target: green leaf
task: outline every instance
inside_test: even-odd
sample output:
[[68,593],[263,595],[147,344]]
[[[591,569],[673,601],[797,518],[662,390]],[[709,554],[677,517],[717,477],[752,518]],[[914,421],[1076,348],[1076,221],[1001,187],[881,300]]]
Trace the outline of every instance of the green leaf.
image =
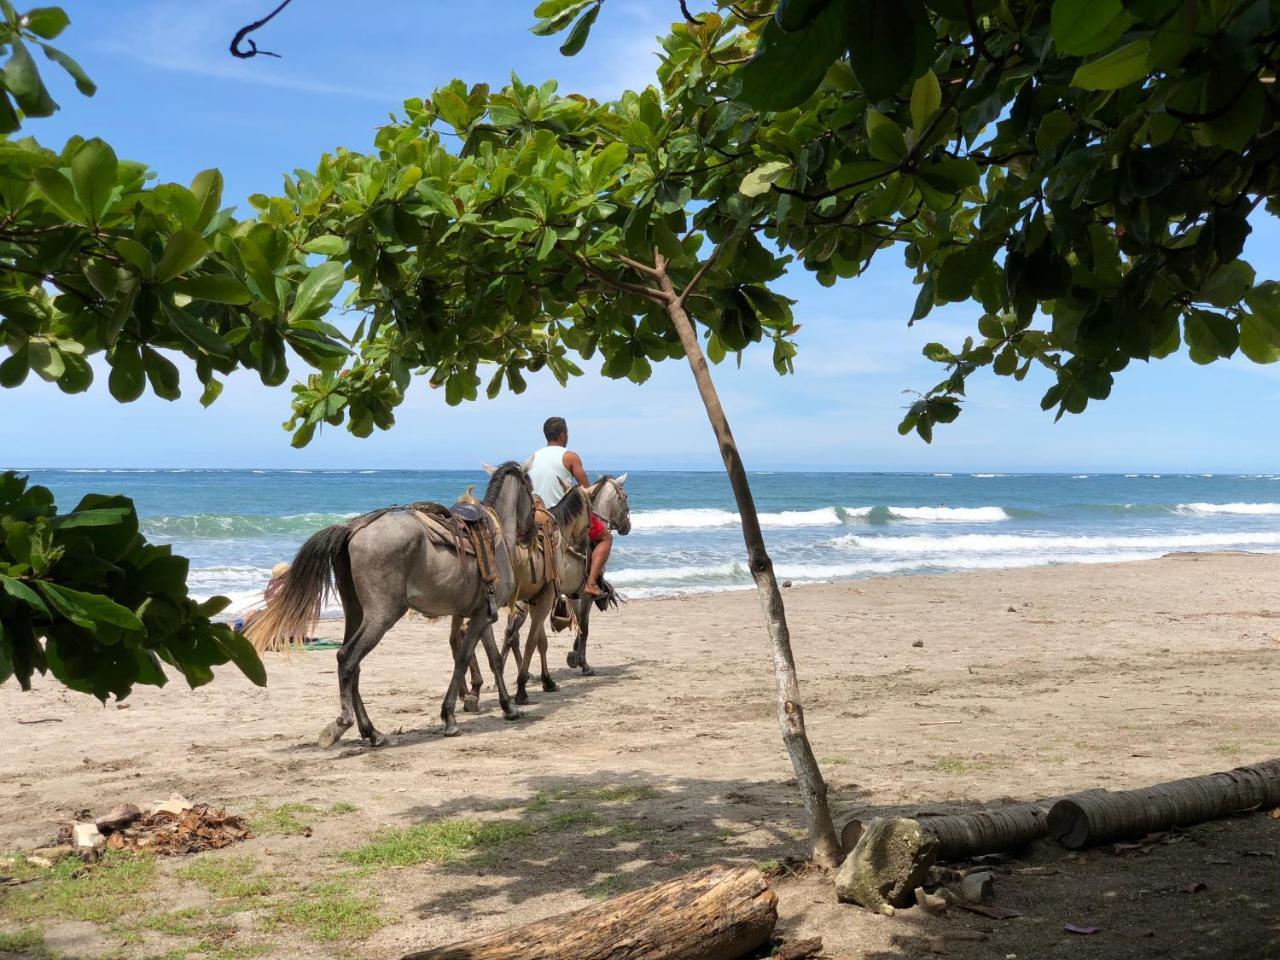
[[57,105],[50,96],[39,74],[38,69],[25,44],[15,37],[9,40],[12,46],[11,57],[3,72],[4,85],[14,97],[27,117],[49,117],[57,110]]
[[105,626],[111,626],[130,633],[144,633],[143,625],[132,612],[104,595],[80,591],[46,581],[37,581],[38,588],[48,603],[67,619],[88,630],[98,630]]
[[86,96],[93,96],[97,89],[96,85],[77,62],[65,53],[47,44],[41,44],[48,59],[58,64],[72,77],[79,92]]
[[260,687],[266,686],[267,678],[265,667],[251,643],[242,635],[223,625],[215,625],[211,632],[214,641],[229,661],[237,666],[247,679]]
[[344,268],[342,264],[334,261],[329,261],[314,268],[299,285],[290,316],[291,321],[317,318],[325,314],[329,308],[332,300],[341,288],[344,278]]
[[1121,0],[1053,0],[1050,24],[1051,33],[1056,46],[1065,54],[1076,56],[1086,56],[1100,51],[1111,45],[1119,35],[1114,25],[1121,21],[1120,31],[1133,20],[1125,15]]
[[208,253],[208,246],[199,233],[191,230],[179,230],[169,238],[155,272],[155,280],[160,283],[167,282],[197,265]]
[[78,202],[73,184],[60,170],[49,168],[42,168],[35,171],[34,180],[41,193],[59,213],[76,223],[85,224],[89,222],[85,212]]
[[892,165],[898,164],[908,151],[902,130],[891,120],[873,108],[868,108],[866,118],[868,137],[868,149],[876,159]]
[[1221,314],[1194,308],[1187,312],[1184,322],[1184,334],[1191,359],[1198,364],[1207,364],[1217,359],[1230,357],[1239,346],[1239,329],[1234,321]]
[[171,291],[189,296],[194,300],[236,305],[242,305],[250,303],[253,297],[242,281],[230,275],[202,274],[174,281],[170,285]]
[[895,93],[906,83],[923,73],[923,68],[917,69],[920,47],[924,45],[933,46],[933,32],[927,13],[919,0],[845,0],[844,37],[854,74],[870,102],[876,103]]
[[70,17],[59,7],[42,7],[32,9],[26,12],[23,18],[27,29],[38,36],[47,39],[54,39],[63,31],[70,22]]
[[27,347],[19,349],[0,363],[0,387],[7,388],[13,388],[19,386],[24,382],[29,371]]
[[217,169],[207,169],[198,173],[191,183],[191,193],[200,202],[200,207],[193,220],[183,226],[203,232],[218,212],[224,187],[223,177]]
[[1280,360],[1280,328],[1265,318],[1257,314],[1246,312],[1241,315],[1240,330],[1240,350],[1250,360],[1256,363],[1267,364]]
[[744,177],[739,187],[739,193],[749,197],[755,197],[763,195],[769,192],[773,183],[785,172],[791,168],[791,164],[783,161],[773,161],[757,167]]
[[832,0],[781,0],[775,13],[775,19],[782,30],[790,32],[801,30],[807,27],[825,10]]
[[1074,86],[1088,90],[1116,90],[1137,82],[1147,76],[1148,70],[1147,63],[1151,45],[1149,39],[1143,38],[1131,42],[1101,57],[1086,63],[1076,70],[1071,82]]
[[179,373],[177,367],[168,359],[150,346],[142,346],[143,366],[154,393],[160,398],[172,401],[180,397]]
[[1274,327],[1280,328],[1280,282],[1268,280],[1258,285],[1245,294],[1245,300],[1251,309]]
[[117,343],[108,353],[111,370],[108,383],[110,393],[118,402],[131,402],[141,396],[145,388],[146,378],[142,360],[137,345],[130,343]]
[[318,237],[303,245],[302,249],[307,253],[318,254],[330,257],[337,257],[345,255],[347,251],[347,243],[343,238],[331,234]]
[[52,615],[41,597],[24,583],[15,578],[0,574],[0,586],[12,597],[27,604],[47,617]]
[[601,7],[599,2],[584,13],[575,24],[568,38],[560,48],[561,55],[573,56],[580,52],[588,38],[592,26],[598,17]]
[[[536,35],[543,36],[549,36],[558,32],[568,25],[578,13],[590,3],[598,2],[595,0],[553,0],[540,4],[535,10],[535,15],[543,19],[530,30]],[[545,9],[548,13],[538,13]]]
[[773,18],[765,25],[755,56],[736,73],[741,81],[741,98],[759,110],[782,111],[798,106],[810,97],[822,82],[831,64],[840,54],[843,44],[841,34],[841,3],[832,3],[803,31],[785,32]]
[[913,85],[910,106],[913,129],[918,140],[930,120],[941,108],[942,97],[940,84],[933,70],[928,70]]
[[233,347],[217,333],[198,320],[188,315],[179,308],[166,304],[165,312],[174,329],[194,346],[200,350],[216,356],[230,358],[233,354]]
[[110,205],[117,178],[118,162],[114,150],[100,138],[92,138],[83,144],[72,159],[70,165],[72,181],[78,202],[93,224],[99,223]]
[[63,374],[65,367],[61,352],[52,346],[48,341],[32,339],[28,344],[28,363],[31,369],[44,379],[51,382],[58,380]]

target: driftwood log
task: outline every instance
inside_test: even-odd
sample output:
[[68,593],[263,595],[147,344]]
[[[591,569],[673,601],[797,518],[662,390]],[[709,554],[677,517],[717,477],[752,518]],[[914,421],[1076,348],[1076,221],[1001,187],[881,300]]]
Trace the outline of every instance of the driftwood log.
[[1069,850],[1207,821],[1263,807],[1280,806],[1280,758],[1211,775],[1188,778],[1129,791],[1098,791],[1066,797],[1056,802],[1048,813],[1048,835]]
[[1226,772],[1165,783],[1141,789],[1118,792],[1095,789],[1052,800],[1020,804],[957,815],[872,820],[860,833],[853,824],[845,825],[844,836],[860,836],[836,876],[837,897],[876,910],[911,905],[924,876],[935,862],[946,862],[989,853],[1012,851],[1048,836],[1070,849],[1197,823],[1261,807],[1280,806],[1280,758]]
[[729,869],[714,867],[626,894],[577,911],[510,928],[484,937],[406,954],[404,960],[616,960],[625,956],[626,960],[735,960],[769,942],[777,920],[777,899],[756,867]]

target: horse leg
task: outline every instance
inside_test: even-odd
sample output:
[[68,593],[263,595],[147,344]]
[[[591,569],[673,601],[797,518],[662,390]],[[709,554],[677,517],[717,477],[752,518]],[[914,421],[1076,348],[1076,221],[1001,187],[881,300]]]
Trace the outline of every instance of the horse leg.
[[512,706],[506,687],[503,673],[501,655],[496,644],[491,625],[487,625],[482,632],[481,637],[492,670],[494,674],[500,705],[507,720],[512,721],[519,719],[522,713]]
[[577,660],[583,676],[593,676],[595,672],[587,662],[587,645],[589,633],[589,625],[590,611],[593,605],[593,601],[590,597],[580,602],[576,612],[578,623],[578,635],[574,643],[578,654]]
[[442,706],[441,712],[445,736],[454,736],[460,732],[455,717],[455,706],[458,692],[462,687],[480,635],[490,628],[483,610],[469,619],[459,647],[455,652],[454,668]]
[[338,717],[321,731],[317,742],[323,749],[333,746],[353,724],[358,722],[361,735],[373,746],[382,745],[387,740],[371,725],[359,693],[360,662],[380,641],[385,633],[401,618],[404,610],[381,612],[381,616],[369,616],[367,610],[356,628],[349,633],[337,655],[341,711]]
[[541,682],[544,692],[556,692],[559,688],[550,675],[547,658],[548,646],[548,641],[545,618],[537,628],[538,638],[538,645],[541,668]]
[[[477,660],[473,654],[469,665],[471,681],[470,691],[464,691],[464,712],[473,713],[479,713],[479,693],[483,684]],[[449,639],[452,653],[455,661],[458,655],[461,639],[463,618],[459,616],[453,616],[451,622],[451,626]]]
[[[530,703],[527,691],[527,685],[530,675],[530,667],[534,650],[538,645],[540,636],[543,651],[546,644],[546,629],[547,619],[556,599],[554,593],[549,589],[539,594],[529,605],[530,626],[523,655],[521,661],[517,685],[516,703],[521,704]],[[547,673],[544,653],[543,673],[545,678]]]

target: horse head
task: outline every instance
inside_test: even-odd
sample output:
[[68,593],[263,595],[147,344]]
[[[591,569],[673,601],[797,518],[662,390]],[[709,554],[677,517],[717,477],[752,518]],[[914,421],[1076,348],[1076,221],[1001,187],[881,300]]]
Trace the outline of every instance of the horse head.
[[628,498],[624,487],[629,474],[625,473],[617,477],[607,475],[603,476],[586,491],[591,502],[593,511],[621,535],[629,535],[631,528]]
[[536,532],[534,517],[533,490],[528,473],[528,461],[524,465],[514,461],[508,461],[497,467],[481,464],[491,478],[484,499],[486,504],[495,507],[503,500],[504,493],[511,485],[515,485],[512,501],[517,542],[525,546],[532,542]]

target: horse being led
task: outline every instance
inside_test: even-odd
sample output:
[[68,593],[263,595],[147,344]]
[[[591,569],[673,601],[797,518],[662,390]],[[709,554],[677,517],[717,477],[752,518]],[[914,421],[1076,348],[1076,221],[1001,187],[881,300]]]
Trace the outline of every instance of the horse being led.
[[[446,736],[459,733],[454,714],[456,698],[477,642],[482,641],[497,683],[499,702],[508,721],[520,717],[507,695],[489,613],[489,588],[499,609],[514,601],[515,582],[512,564],[518,546],[529,544],[534,536],[533,494],[524,466],[509,461],[493,471],[481,506],[493,529],[493,582],[488,589],[476,557],[429,536],[426,524],[409,509],[387,508],[317,532],[300,548],[281,589],[246,632],[257,650],[277,648],[283,640],[307,636],[335,585],[345,616],[344,642],[337,655],[341,712],[319,735],[320,747],[332,747],[355,722],[362,737],[375,747],[387,742],[369,720],[359,692],[360,663],[410,607],[431,618],[457,614],[470,621],[454,660],[454,669],[441,711]],[[464,496],[455,505],[476,501]]]

